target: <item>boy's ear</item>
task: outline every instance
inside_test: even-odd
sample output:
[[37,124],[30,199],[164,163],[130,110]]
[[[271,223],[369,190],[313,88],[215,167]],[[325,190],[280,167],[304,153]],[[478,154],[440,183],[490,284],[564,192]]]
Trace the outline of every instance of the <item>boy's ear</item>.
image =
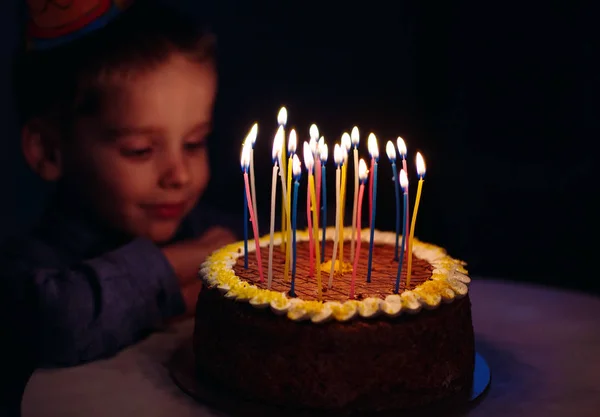
[[39,120],[28,122],[22,129],[21,142],[22,150],[25,158],[30,168],[42,178],[47,181],[57,181],[61,176],[62,172],[61,151],[60,153],[59,138],[57,132],[46,124]]

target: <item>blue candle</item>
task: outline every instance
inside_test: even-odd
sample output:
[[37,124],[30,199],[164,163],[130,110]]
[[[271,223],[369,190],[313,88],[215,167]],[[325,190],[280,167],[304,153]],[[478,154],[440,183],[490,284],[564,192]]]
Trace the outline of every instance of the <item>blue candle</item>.
[[243,192],[244,196],[244,208],[243,217],[244,237],[244,268],[248,270],[248,210],[247,197],[245,191]]
[[394,260],[398,260],[399,243],[400,225],[400,209],[399,184],[397,172],[396,165],[394,161],[392,161],[392,165],[394,182],[396,206],[396,230],[395,247],[395,251]]
[[377,176],[378,166],[377,159],[375,159],[374,167],[373,180],[373,188],[372,211],[371,222],[370,237],[369,254],[368,259],[368,263],[367,282],[370,283],[371,282],[372,262],[374,242],[375,219],[376,215],[377,187]]
[[327,214],[327,199],[326,176],[326,170],[325,163],[322,163],[322,173],[321,177],[322,183],[322,244],[321,259],[321,263],[324,263],[325,251],[326,236]]
[[297,253],[296,241],[297,221],[297,209],[298,195],[299,183],[301,175],[300,165],[299,158],[295,154],[293,160],[294,181],[294,185],[292,209],[292,217],[291,221],[292,233],[292,267],[291,286],[289,294],[292,297],[296,297],[295,290],[296,265]]
[[372,133],[370,133],[367,140],[368,149],[372,160],[373,193],[371,199],[371,208],[370,231],[369,253],[368,258],[367,283],[371,283],[372,261],[373,250],[374,244],[374,235],[376,211],[377,180],[377,175],[379,155],[379,151],[376,136]]
[[298,196],[299,182],[295,180],[294,185],[293,201],[292,222],[292,250],[293,254],[292,267],[292,277],[291,284],[290,295],[294,297],[296,296],[294,291],[295,287],[296,268],[297,252],[296,244],[297,216],[297,204]]
[[394,188],[395,192],[396,212],[396,226],[395,230],[396,234],[395,239],[395,247],[394,260],[398,262],[398,245],[400,229],[400,208],[398,182],[398,175],[395,162],[397,154],[396,153],[396,149],[392,141],[388,141],[386,145],[386,152],[391,164],[393,174]]
[[[401,278],[401,273],[404,259],[406,238],[407,233],[406,222],[403,222],[402,239],[401,246],[402,250],[400,255],[395,286],[395,293],[397,294],[399,291],[400,282]],[[408,208],[408,181],[405,170],[401,170],[400,176],[400,180],[403,190],[403,217],[405,219]]]

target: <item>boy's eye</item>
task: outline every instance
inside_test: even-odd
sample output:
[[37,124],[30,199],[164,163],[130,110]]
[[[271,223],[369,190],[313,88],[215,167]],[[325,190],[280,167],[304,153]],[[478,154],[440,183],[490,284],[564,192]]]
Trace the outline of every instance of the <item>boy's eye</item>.
[[152,151],[152,147],[146,147],[144,148],[140,148],[122,149],[121,152],[122,155],[128,158],[135,159],[143,159],[151,155]]
[[185,149],[191,151],[196,151],[202,149],[204,149],[207,145],[206,141],[205,140],[202,140],[198,141],[188,142],[184,144]]

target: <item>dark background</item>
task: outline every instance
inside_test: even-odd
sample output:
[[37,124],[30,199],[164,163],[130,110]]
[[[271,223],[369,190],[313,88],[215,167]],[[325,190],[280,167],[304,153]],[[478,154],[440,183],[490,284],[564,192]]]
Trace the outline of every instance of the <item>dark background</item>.
[[[254,120],[260,124],[256,155],[259,209],[263,217],[261,226],[267,226],[271,166],[270,155],[278,108],[285,103],[289,112],[288,127],[297,127],[301,140],[308,139],[308,125],[316,122],[332,148],[342,133],[357,124],[361,131],[361,156],[367,159],[366,136],[370,130],[378,135],[381,154],[377,228],[394,228],[394,204],[391,171],[384,149],[386,141],[403,135],[408,144],[412,170],[415,151],[423,151],[428,168],[417,228],[419,238],[447,247],[451,255],[468,260],[471,274],[537,282],[600,292],[599,268],[595,264],[598,230],[596,155],[599,73],[595,61],[597,37],[592,20],[594,14],[575,3],[559,7],[546,2],[440,2],[434,6],[416,0],[392,2],[292,1],[287,2],[219,0],[218,5],[190,0],[179,3],[188,10],[211,20],[219,41],[220,91],[214,134],[213,182],[208,197],[224,209],[232,210],[242,217],[242,181],[238,163],[241,143]],[[0,236],[23,230],[39,215],[47,190],[25,167],[19,153],[18,136],[11,96],[10,64],[12,51],[17,42],[16,3],[6,1],[0,24],[2,30],[0,84],[2,148],[0,161],[2,193]],[[328,173],[330,181],[335,174],[331,162]]]

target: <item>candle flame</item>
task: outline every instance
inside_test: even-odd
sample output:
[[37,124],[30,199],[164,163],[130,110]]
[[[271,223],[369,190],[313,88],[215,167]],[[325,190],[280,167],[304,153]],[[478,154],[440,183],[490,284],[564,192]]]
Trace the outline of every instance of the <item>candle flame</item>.
[[343,163],[346,164],[348,160],[348,149],[344,146],[340,146],[341,151],[342,153],[343,159]]
[[357,126],[354,126],[351,132],[351,140],[352,144],[355,148],[358,146],[359,142],[359,131]]
[[295,180],[297,181],[300,179],[301,175],[301,162],[297,155],[298,154],[294,154],[292,161],[292,173]]
[[372,133],[370,133],[368,137],[368,142],[367,142],[369,154],[370,154],[372,158],[378,161],[379,157],[379,151],[376,136]]
[[351,138],[349,133],[345,132],[342,134],[341,141],[341,146],[346,149],[346,151],[350,150],[351,146]]
[[362,183],[364,183],[368,177],[369,171],[365,162],[364,159],[361,158],[359,162],[359,178]]
[[272,157],[272,161],[275,162],[275,161],[280,159],[284,136],[283,126],[279,126],[278,130],[277,131],[273,142]]
[[341,147],[337,142],[334,146],[334,153],[333,151],[334,157],[334,162],[337,167],[338,167],[343,163],[344,159],[343,152]]
[[420,152],[417,152],[416,161],[417,171],[418,175],[421,179],[425,176],[426,170],[425,163],[423,157]]
[[311,151],[315,157],[316,159],[318,156],[318,144],[317,140],[311,137],[309,141],[309,144]]
[[407,189],[409,184],[407,175],[403,168],[402,170],[401,168],[399,178],[401,187],[405,192]]
[[289,136],[287,150],[288,148],[288,155],[291,156],[296,152],[297,148],[297,134],[294,128],[290,132]]
[[319,156],[322,163],[324,164],[327,162],[328,158],[328,146],[325,142],[324,144],[323,137],[319,142]]
[[287,110],[285,107],[281,107],[281,108],[279,111],[277,118],[278,124],[281,126],[285,126],[287,123],[288,114],[287,116]]
[[312,172],[314,165],[314,158],[310,145],[305,141],[303,145],[304,162],[306,169],[310,172]]
[[403,159],[406,157],[407,153],[407,148],[405,142],[402,137],[398,137],[397,139],[397,143],[398,151],[400,155]]
[[386,144],[386,152],[388,157],[390,161],[395,162],[396,158],[396,149],[392,141],[388,141]]
[[245,173],[249,166],[250,162],[250,152],[252,148],[252,145],[250,141],[245,141],[242,148],[241,159],[241,165],[243,172],[244,170]]
[[313,140],[318,141],[319,135],[319,130],[316,124],[312,124],[309,129],[309,131],[310,139]]
[[258,129],[258,125],[259,124],[255,123],[254,124],[246,137],[245,142],[249,142],[251,146],[254,146],[255,142],[256,142]]

